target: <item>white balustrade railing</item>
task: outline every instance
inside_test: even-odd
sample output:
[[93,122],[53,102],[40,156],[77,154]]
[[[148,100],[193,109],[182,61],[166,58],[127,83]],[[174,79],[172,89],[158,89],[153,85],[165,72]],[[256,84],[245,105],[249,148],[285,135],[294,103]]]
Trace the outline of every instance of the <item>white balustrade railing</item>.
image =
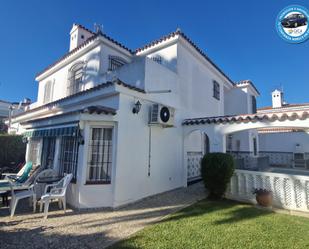
[[273,195],[273,206],[286,209],[292,210],[309,212],[309,176],[304,176],[288,174],[265,172],[242,170],[236,170],[231,180],[229,188],[227,192],[227,198],[231,199],[251,202],[255,202],[255,195],[251,194],[254,188],[261,188],[271,190]]

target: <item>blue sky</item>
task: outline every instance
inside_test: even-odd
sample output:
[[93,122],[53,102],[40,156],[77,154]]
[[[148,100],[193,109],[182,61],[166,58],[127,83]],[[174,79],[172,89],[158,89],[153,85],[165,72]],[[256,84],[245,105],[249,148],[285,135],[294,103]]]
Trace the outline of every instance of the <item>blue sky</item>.
[[271,101],[270,92],[276,87],[282,85],[288,102],[292,103],[309,102],[309,41],[301,44],[288,44],[278,36],[275,27],[275,19],[280,10],[290,4],[298,4],[309,8],[309,2],[305,1],[272,0],[252,1],[229,0],[213,1],[208,0],[200,1],[143,1],[139,0],[121,1],[96,1],[92,0],[82,1],[59,0],[49,1],[30,0],[26,1],[0,1],[0,53],[1,57],[0,64],[1,71],[0,84],[0,99],[12,101],[19,101],[25,97],[29,97],[35,101],[37,96],[37,83],[34,79],[36,73],[40,71],[68,51],[69,45],[69,32],[73,23],[79,23],[91,29],[96,22],[104,25],[104,32],[132,49],[136,48],[174,30],[179,27],[228,75],[235,81],[246,79],[251,79],[260,91],[262,96],[258,99],[258,106],[269,105]]

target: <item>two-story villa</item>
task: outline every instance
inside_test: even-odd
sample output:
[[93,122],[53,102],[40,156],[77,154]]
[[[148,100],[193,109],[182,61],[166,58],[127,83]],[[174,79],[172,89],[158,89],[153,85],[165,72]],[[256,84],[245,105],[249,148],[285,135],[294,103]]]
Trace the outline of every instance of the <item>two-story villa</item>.
[[[77,208],[104,207],[117,207],[154,194],[185,186],[188,182],[199,176],[199,170],[188,167],[187,162],[191,152],[225,151],[231,141],[226,137],[216,137],[197,131],[185,136],[182,125],[184,120],[197,117],[215,117],[227,115],[251,114],[256,112],[256,97],[260,94],[250,81],[242,81],[236,84],[203,52],[182,32],[178,30],[133,51],[99,31],[95,33],[80,25],[74,25],[70,33],[70,51],[35,77],[39,84],[37,100],[25,112],[12,116],[12,124],[19,124],[18,132],[24,134],[27,139],[27,153],[26,160],[56,169],[61,173],[73,173],[74,177],[68,193],[68,202]],[[254,130],[242,132],[233,137],[239,150],[243,146],[252,151],[257,149],[257,134]]]

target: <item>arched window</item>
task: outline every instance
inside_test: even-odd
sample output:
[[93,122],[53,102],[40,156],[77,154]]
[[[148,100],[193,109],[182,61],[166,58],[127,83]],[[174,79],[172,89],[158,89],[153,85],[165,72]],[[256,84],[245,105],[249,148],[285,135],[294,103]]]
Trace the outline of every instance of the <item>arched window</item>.
[[45,83],[44,90],[44,98],[43,100],[44,104],[47,103],[51,102],[53,99],[54,83],[54,81],[48,81]]
[[68,82],[67,95],[71,95],[76,93],[80,91],[84,73],[84,62],[79,62],[75,64],[70,68],[69,73]]

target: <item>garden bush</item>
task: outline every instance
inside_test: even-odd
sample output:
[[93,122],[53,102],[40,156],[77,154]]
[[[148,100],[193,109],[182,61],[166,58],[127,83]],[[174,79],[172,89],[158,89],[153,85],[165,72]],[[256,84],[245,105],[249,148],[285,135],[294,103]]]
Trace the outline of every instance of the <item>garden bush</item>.
[[221,199],[226,191],[231,178],[234,172],[234,160],[232,156],[228,154],[222,153],[208,153],[202,158],[201,165],[201,171],[204,184],[209,193],[208,199]]
[[22,136],[16,135],[0,134],[0,168],[13,166],[11,167],[13,167],[19,163],[24,161],[25,159],[26,145],[22,140]]

